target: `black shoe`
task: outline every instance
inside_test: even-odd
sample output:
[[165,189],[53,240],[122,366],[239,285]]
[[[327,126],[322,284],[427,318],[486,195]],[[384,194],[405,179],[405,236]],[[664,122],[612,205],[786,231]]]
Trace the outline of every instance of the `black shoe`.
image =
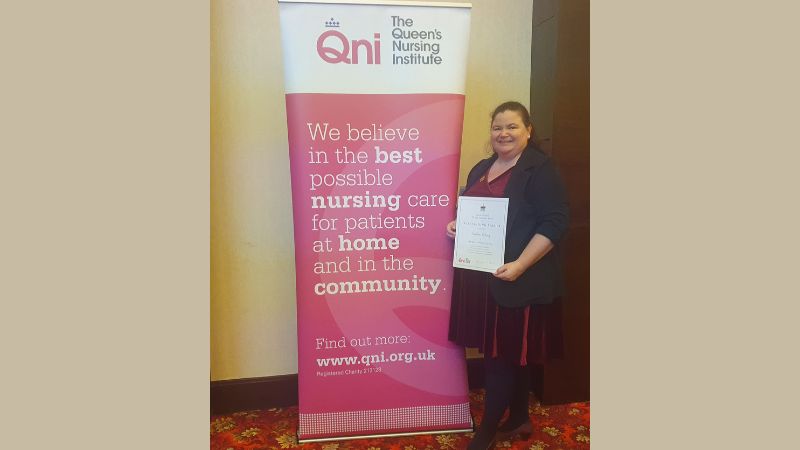
[[489,450],[494,448],[495,442],[495,436],[487,432],[483,432],[480,428],[475,434],[473,438],[469,443],[466,450]]
[[515,422],[507,421],[499,427],[496,438],[499,440],[506,440],[519,434],[523,440],[529,440],[532,434],[533,430],[532,424],[528,418],[525,418],[523,422]]

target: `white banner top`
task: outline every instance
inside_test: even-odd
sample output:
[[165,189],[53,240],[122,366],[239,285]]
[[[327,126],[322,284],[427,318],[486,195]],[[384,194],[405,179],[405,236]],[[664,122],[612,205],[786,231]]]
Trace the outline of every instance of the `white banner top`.
[[286,93],[367,93],[371,94],[434,93],[464,94],[471,5],[467,3],[405,2],[292,1],[282,0],[280,10]]
[[425,6],[448,7],[472,8],[472,3],[452,2],[424,1],[416,1],[410,0],[406,1],[402,0],[278,0],[279,3],[313,3],[322,4],[326,3],[335,4],[362,4],[377,5],[400,6]]

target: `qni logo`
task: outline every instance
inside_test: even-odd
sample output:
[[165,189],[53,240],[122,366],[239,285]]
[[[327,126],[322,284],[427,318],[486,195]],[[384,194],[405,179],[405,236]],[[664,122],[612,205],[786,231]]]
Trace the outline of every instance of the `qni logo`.
[[364,39],[354,40],[350,40],[342,33],[334,28],[339,28],[340,23],[333,18],[325,22],[325,27],[330,29],[322,33],[317,40],[317,54],[325,61],[332,64],[344,63],[347,64],[359,64],[359,57],[363,55],[366,59],[366,64],[380,64],[380,33],[373,33],[374,41],[371,42]]

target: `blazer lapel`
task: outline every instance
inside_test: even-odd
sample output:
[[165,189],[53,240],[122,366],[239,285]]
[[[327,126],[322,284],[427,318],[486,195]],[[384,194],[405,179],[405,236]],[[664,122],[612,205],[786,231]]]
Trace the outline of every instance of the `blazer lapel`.
[[504,191],[504,195],[509,198],[509,206],[507,222],[507,233],[510,228],[520,209],[524,202],[525,194],[525,189],[530,173],[528,170],[535,165],[536,160],[534,151],[532,147],[529,147],[524,150],[522,155],[512,170],[511,177]]
[[464,193],[465,192],[476,183],[491,165],[497,157],[496,153],[493,156],[480,162],[471,173],[472,177],[468,178],[467,183],[464,189]]

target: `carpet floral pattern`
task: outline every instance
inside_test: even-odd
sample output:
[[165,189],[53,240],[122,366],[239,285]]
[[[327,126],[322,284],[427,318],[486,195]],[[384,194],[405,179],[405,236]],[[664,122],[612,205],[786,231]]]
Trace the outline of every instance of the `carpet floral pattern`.
[[[251,450],[274,449],[323,450],[452,450],[465,449],[473,433],[423,435],[385,438],[359,439],[314,443],[298,444],[296,438],[298,409],[293,407],[241,412],[211,417],[210,437],[211,450]],[[590,411],[588,402],[562,405],[542,406],[532,398],[530,410],[534,431],[526,442],[519,437],[512,441],[500,441],[496,443],[495,449],[524,450],[549,450],[590,449],[589,426]],[[484,390],[470,391],[470,408],[475,421],[480,424]]]

